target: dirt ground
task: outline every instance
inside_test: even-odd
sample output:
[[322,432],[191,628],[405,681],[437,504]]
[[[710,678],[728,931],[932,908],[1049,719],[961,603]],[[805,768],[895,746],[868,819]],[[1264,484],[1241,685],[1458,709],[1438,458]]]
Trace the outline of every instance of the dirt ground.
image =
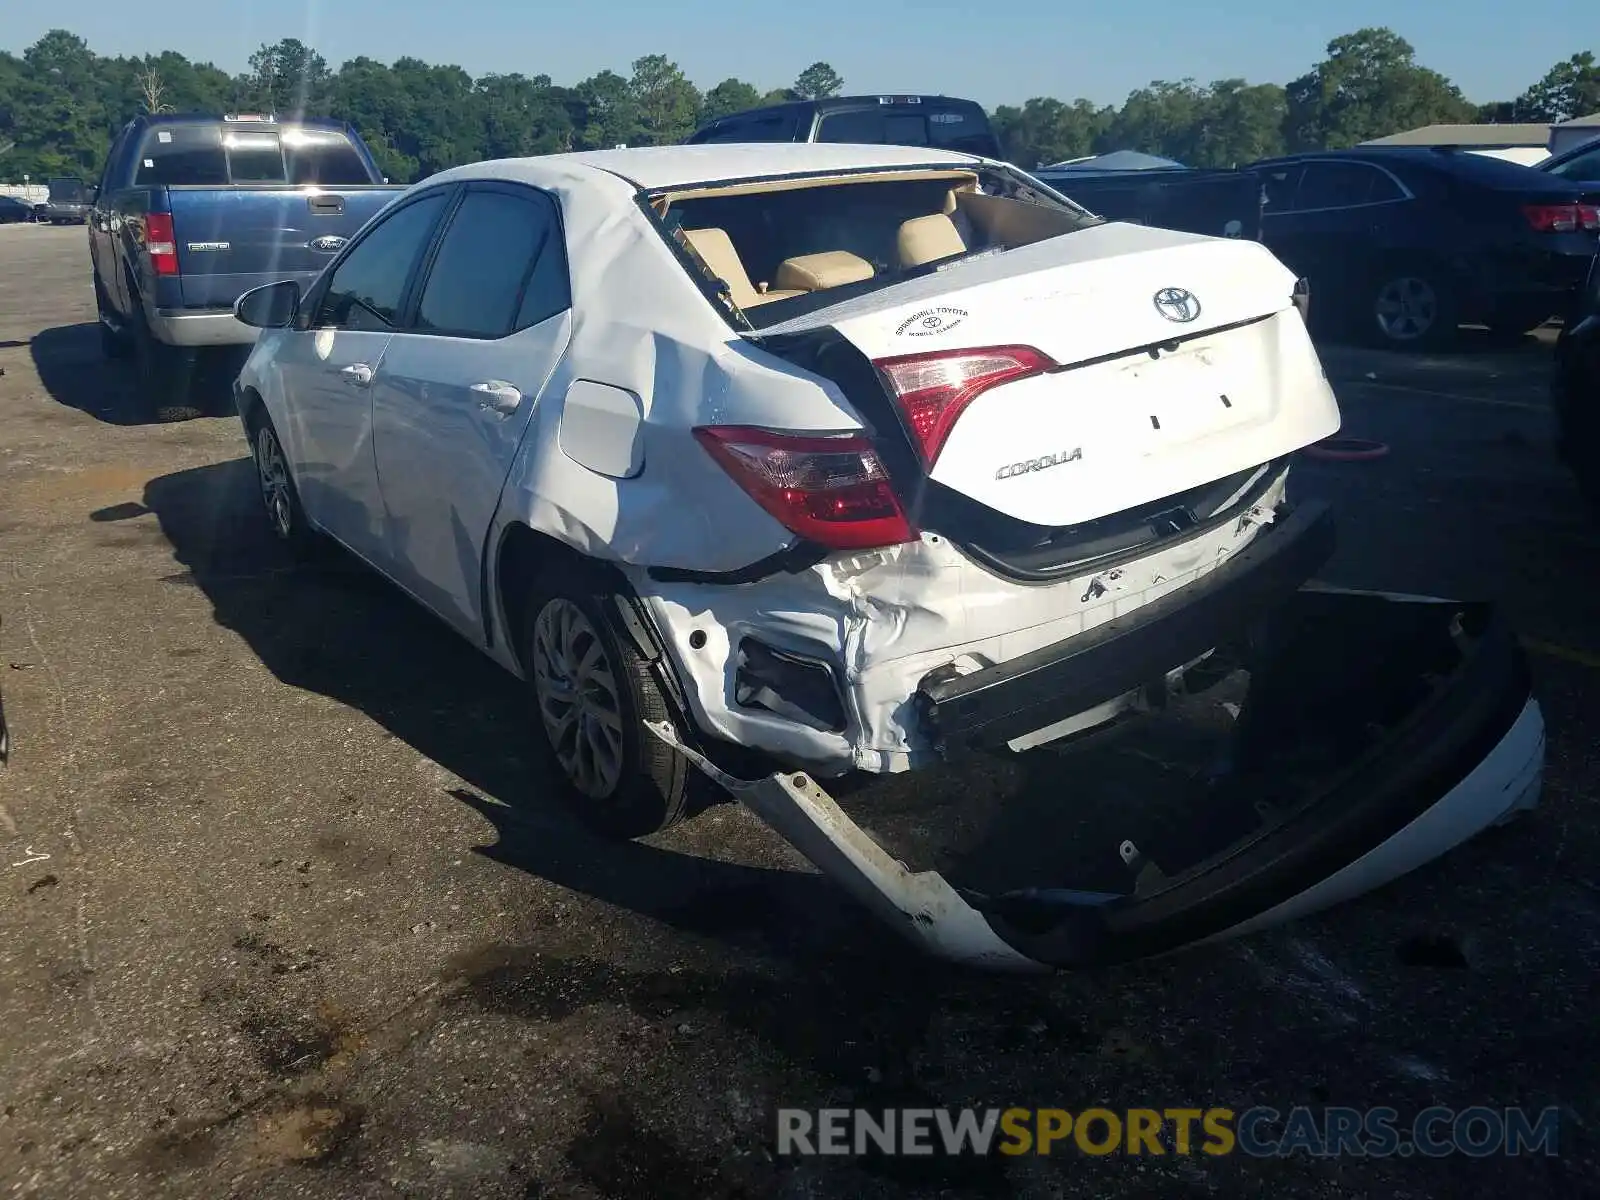
[[[1387,440],[1393,453],[1370,464],[1303,463],[1295,487],[1338,502],[1342,550],[1324,577],[1338,583],[1503,601],[1530,645],[1552,743],[1542,810],[1365,900],[1252,939],[1101,973],[1023,980],[965,975],[914,958],[737,807],[723,807],[648,843],[615,846],[589,838],[552,804],[528,754],[526,714],[516,684],[397,593],[352,565],[296,573],[266,539],[237,421],[221,416],[162,426],[130,423],[125,369],[100,360],[83,229],[0,227],[0,687],[13,728],[13,764],[0,773],[0,1184],[10,1195],[49,1197],[929,1197],[1579,1196],[1597,1194],[1600,1028],[1593,1015],[1600,932],[1595,734],[1600,708],[1600,534],[1547,450],[1547,335],[1432,359],[1327,350],[1349,433]],[[1052,1155],[1017,1159],[782,1159],[773,1155],[777,1107],[904,1105],[1157,1107],[1562,1106],[1558,1156],[1472,1159]],[[895,812],[1043,795],[1073,799],[1073,766],[1050,753],[874,786],[852,802]]]

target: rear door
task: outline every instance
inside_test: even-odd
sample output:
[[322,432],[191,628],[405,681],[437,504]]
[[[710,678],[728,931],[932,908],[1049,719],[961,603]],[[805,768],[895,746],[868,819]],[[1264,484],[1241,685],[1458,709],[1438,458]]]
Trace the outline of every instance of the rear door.
[[1392,173],[1379,167],[1354,161],[1311,160],[1302,164],[1291,195],[1277,180],[1268,180],[1268,202],[1262,214],[1263,240],[1292,270],[1311,280],[1314,295],[1319,284],[1335,286],[1356,276],[1364,265],[1393,243],[1393,225],[1399,206],[1414,200],[1411,193]]
[[399,323],[414,278],[455,189],[447,187],[421,193],[386,215],[363,235],[305,302],[309,313],[305,328],[285,334],[273,357],[287,409],[285,430],[300,496],[312,521],[370,561],[382,561],[384,518],[372,438],[372,385]]
[[485,540],[515,454],[545,386],[565,350],[570,332],[570,292],[564,240],[557,203],[544,192],[507,183],[468,184],[420,286],[407,329],[389,343],[373,394],[373,435],[387,527],[384,562],[399,583],[470,637],[482,638],[481,566]]

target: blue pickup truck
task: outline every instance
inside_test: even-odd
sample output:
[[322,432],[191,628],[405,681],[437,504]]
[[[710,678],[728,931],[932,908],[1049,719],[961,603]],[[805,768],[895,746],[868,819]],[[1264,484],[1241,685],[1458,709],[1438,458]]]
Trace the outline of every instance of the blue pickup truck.
[[349,124],[307,120],[284,124],[269,116],[144,115],[128,123],[113,142],[99,186],[90,189],[89,241],[102,347],[108,358],[133,358],[138,374],[137,399],[145,416],[168,421],[198,414],[190,389],[198,356],[207,350],[251,345],[257,332],[233,319],[232,306],[239,295],[262,284],[293,278],[306,286],[356,231],[405,188],[385,182],[364,143]]

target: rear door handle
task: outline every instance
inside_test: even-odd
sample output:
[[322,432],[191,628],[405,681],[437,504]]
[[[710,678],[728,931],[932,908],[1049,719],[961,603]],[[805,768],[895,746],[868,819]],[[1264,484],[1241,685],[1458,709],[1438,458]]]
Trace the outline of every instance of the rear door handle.
[[343,197],[338,195],[312,195],[307,198],[308,207],[314,215],[341,215],[344,208]]
[[479,397],[479,408],[486,411],[491,411],[503,416],[508,416],[517,411],[522,400],[521,390],[506,381],[492,380],[472,384],[469,389]]
[[348,382],[355,386],[365,387],[370,385],[374,374],[373,369],[370,365],[363,363],[354,363],[339,369],[339,373]]

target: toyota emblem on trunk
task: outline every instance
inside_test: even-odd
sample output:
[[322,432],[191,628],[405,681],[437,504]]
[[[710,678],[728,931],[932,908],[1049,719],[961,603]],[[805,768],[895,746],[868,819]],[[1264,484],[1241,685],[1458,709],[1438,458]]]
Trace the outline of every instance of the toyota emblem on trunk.
[[1194,320],[1200,315],[1201,307],[1199,301],[1192,293],[1182,288],[1166,287],[1156,292],[1153,298],[1155,306],[1163,317],[1173,322],[1186,323]]

